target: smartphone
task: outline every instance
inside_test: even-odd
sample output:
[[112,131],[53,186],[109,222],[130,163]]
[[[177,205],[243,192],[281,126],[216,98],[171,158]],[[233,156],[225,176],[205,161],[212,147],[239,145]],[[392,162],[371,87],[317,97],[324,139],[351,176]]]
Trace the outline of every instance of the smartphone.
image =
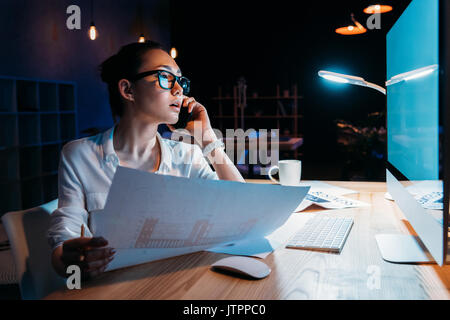
[[178,122],[172,125],[175,129],[179,129],[180,128],[184,129],[189,121],[191,120],[192,116],[192,112],[188,112],[188,107],[183,107],[183,105],[180,109],[179,118]]

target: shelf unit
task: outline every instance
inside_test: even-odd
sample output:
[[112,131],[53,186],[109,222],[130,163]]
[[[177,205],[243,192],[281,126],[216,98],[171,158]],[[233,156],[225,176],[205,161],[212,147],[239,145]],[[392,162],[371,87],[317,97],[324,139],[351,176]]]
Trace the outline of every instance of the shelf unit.
[[257,92],[250,96],[246,96],[246,106],[244,109],[244,129],[241,125],[241,113],[238,96],[238,86],[233,86],[233,96],[223,96],[222,90],[219,86],[218,96],[212,98],[212,112],[214,112],[211,118],[214,127],[220,129],[223,134],[225,129],[230,128],[236,129],[241,128],[245,130],[252,128],[256,130],[260,128],[276,128],[280,129],[280,137],[301,137],[302,135],[299,129],[299,120],[303,117],[298,111],[298,102],[302,97],[298,95],[297,85],[293,85],[291,90],[284,90],[282,95],[280,92],[280,86],[276,85],[276,94],[272,96],[258,96]]
[[[220,130],[225,137],[226,129],[232,129],[236,130],[240,128],[244,130],[253,129],[257,131],[260,129],[279,129],[280,137],[280,141],[292,138],[301,138],[302,134],[300,130],[300,121],[303,117],[299,112],[298,102],[303,97],[298,95],[297,85],[293,85],[290,89],[281,91],[279,85],[276,85],[276,90],[274,95],[264,96],[259,96],[256,92],[249,96],[245,92],[245,106],[243,114],[240,105],[241,104],[239,95],[240,91],[238,85],[233,86],[233,95],[224,95],[221,86],[218,90],[218,96],[212,98],[211,102],[208,106],[212,127]],[[279,158],[299,158],[299,151],[296,149],[292,151],[284,151]],[[248,177],[253,177],[253,171],[246,167],[244,170],[248,170]],[[237,162],[237,158],[232,160]]]
[[77,117],[76,84],[72,82],[41,80],[0,76],[0,216],[9,211],[27,209],[55,199],[58,195],[58,169],[60,152],[64,144],[78,137]]

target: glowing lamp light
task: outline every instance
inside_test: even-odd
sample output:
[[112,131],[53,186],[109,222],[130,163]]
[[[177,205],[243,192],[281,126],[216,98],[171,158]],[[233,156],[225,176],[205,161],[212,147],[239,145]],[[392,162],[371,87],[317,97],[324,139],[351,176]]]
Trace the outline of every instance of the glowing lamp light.
[[330,81],[341,83],[347,83],[350,82],[346,79],[338,76],[326,74],[323,75],[319,74],[319,75],[325,79],[329,80]]
[[138,40],[139,43],[144,43],[145,42],[145,38],[143,34],[141,34]]
[[386,86],[389,86],[402,81],[407,81],[427,76],[428,75],[437,70],[438,70],[439,66],[438,64],[433,64],[435,65],[431,65],[403,73],[393,76],[390,80],[386,81]]
[[341,83],[345,83],[362,86],[371,88],[376,90],[384,94],[386,94],[386,89],[382,87],[372,83],[366,81],[362,78],[360,77],[343,74],[328,71],[322,70],[318,72],[318,75],[323,78],[328,80]]
[[94,40],[98,37],[98,33],[94,24],[95,23],[91,23],[91,26],[90,26],[88,34],[89,34],[89,38],[92,40]]
[[405,77],[404,80],[406,81],[418,78],[423,77],[433,72],[433,70],[425,70],[421,72],[416,74]]
[[178,53],[175,47],[172,47],[170,51],[170,54],[173,59],[175,59],[177,57]]
[[416,74],[405,77],[404,80],[406,81],[422,77],[424,77],[429,74],[433,72],[435,70],[428,69],[430,70],[426,70],[419,72],[421,73],[416,73]]
[[369,6],[363,10],[366,14],[385,13],[393,10],[393,7],[388,5],[384,5],[376,4],[378,5],[373,5]]

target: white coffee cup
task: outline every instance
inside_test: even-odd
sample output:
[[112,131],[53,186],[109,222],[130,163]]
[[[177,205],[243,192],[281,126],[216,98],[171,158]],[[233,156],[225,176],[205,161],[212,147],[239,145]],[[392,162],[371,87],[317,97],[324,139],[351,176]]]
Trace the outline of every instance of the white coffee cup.
[[[282,185],[289,186],[295,186],[299,184],[301,179],[301,170],[302,164],[300,160],[282,160],[278,162],[278,166],[272,166],[269,170],[268,175],[271,180]],[[279,176],[280,180],[278,180],[272,177],[272,170],[278,169]]]

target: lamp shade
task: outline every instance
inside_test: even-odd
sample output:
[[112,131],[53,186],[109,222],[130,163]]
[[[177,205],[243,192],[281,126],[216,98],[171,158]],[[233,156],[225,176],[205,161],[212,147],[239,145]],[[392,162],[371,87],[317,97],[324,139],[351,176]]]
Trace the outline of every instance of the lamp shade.
[[386,89],[373,83],[368,82],[361,77],[354,76],[322,70],[321,69],[318,73],[319,76],[327,80],[328,80],[341,83],[346,83],[359,86],[368,87],[376,90],[384,94],[386,94]]
[[355,19],[353,13],[351,15],[351,20],[353,21],[355,25],[350,25],[346,27],[341,27],[336,29],[335,32],[342,35],[356,35],[365,33],[367,30],[364,26]]
[[341,27],[336,29],[335,32],[342,35],[356,35],[364,33],[368,31],[364,28],[359,28],[355,26],[350,25],[346,27]]
[[430,74],[439,69],[439,65],[437,64],[433,64],[435,65],[431,65],[416,69],[396,75],[387,81],[386,82],[386,86],[389,86],[402,81],[406,81],[419,78],[424,77]]
[[371,5],[367,7],[363,10],[366,14],[385,13],[393,10],[393,7],[388,5],[384,5],[376,4],[375,5]]

